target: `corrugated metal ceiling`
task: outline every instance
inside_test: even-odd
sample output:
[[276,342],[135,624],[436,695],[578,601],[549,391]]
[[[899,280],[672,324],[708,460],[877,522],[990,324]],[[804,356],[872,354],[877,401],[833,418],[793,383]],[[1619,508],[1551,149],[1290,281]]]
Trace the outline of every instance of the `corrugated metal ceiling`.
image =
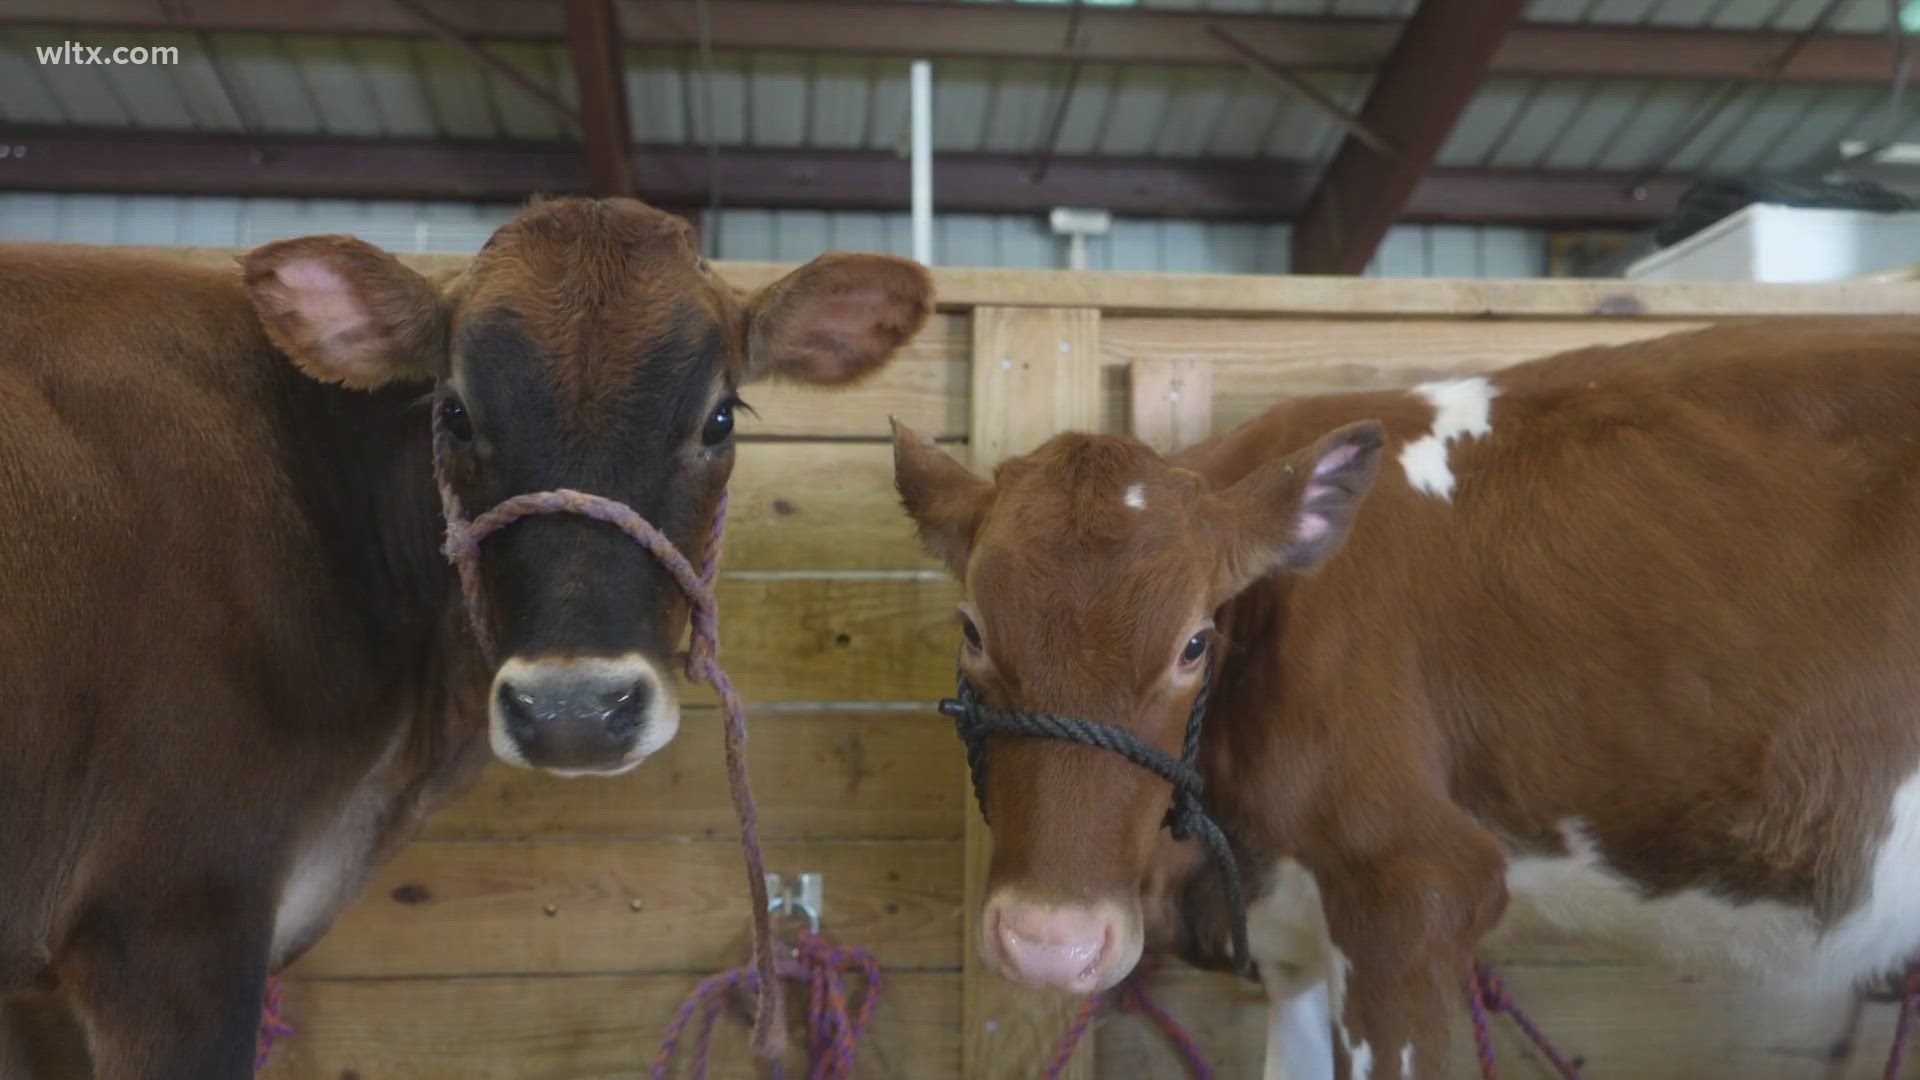
[[[88,126],[430,138],[561,138],[566,129],[548,106],[441,42],[308,35],[125,33],[112,35],[113,44],[177,46],[183,62],[169,67],[66,67],[37,63],[33,49],[71,38],[99,42],[104,32],[57,28],[0,30],[0,121]],[[1341,132],[1304,101],[1237,69],[1088,64],[1073,82],[1056,150],[1059,154],[1170,157],[1264,157],[1319,163],[1332,153]],[[1629,170],[1651,165],[1720,88],[1710,83],[1495,78],[1481,90],[1441,155],[1443,165]],[[714,134],[727,146],[898,149],[904,137],[907,80],[901,61],[776,53],[719,53],[713,76]],[[1721,172],[1792,169],[1823,157],[1844,137],[1878,137],[1885,127],[1884,93],[1867,88],[1752,85],[1740,90],[1713,122],[1669,156],[1676,169]],[[939,150],[1029,153],[1038,147],[1065,81],[1062,64],[982,60],[937,64],[936,140]],[[1811,22],[1829,0],[1533,0],[1532,18],[1551,21],[1799,29]],[[635,140],[650,143],[696,143],[706,137],[700,67],[691,50],[631,50],[628,60],[629,109]],[[1414,0],[1154,0],[1153,6],[1403,16]],[[574,94],[566,51],[561,45],[503,44],[496,51],[569,99]],[[1862,33],[1885,28],[1885,0],[1843,0],[1829,25]],[[1362,75],[1311,75],[1333,99],[1357,108],[1368,85]]]

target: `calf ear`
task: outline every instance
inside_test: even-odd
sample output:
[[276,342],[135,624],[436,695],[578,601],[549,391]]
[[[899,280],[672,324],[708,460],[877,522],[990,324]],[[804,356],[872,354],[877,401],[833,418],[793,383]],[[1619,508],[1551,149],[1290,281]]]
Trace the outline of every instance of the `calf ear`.
[[977,477],[932,442],[895,420],[893,424],[896,486],[908,515],[914,520],[922,543],[930,554],[944,562],[955,576],[964,579],[967,559],[993,491],[992,484]]
[[314,380],[370,390],[396,381],[429,380],[446,371],[448,338],[446,305],[435,286],[385,252],[352,237],[325,235],[277,241],[252,250],[242,260],[246,288],[271,341]]
[[872,254],[827,254],[812,261],[758,292],[748,303],[747,354],[743,382],[775,375],[823,386],[854,382],[879,367],[922,327],[932,310],[932,283],[927,269],[909,260]]
[[1373,481],[1385,436],[1378,422],[1364,421],[1339,428],[1297,454],[1262,466],[1222,493],[1229,512],[1231,574],[1243,582],[1277,570],[1299,572],[1315,568],[1339,547]]

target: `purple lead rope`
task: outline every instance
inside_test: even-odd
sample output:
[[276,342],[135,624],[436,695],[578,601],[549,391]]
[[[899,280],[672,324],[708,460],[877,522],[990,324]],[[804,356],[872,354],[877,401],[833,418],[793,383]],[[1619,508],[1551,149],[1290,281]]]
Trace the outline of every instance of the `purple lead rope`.
[[511,496],[469,522],[448,476],[445,433],[437,409],[433,415],[434,470],[446,520],[445,554],[458,571],[469,621],[483,654],[493,660],[494,642],[479,576],[480,543],[490,535],[520,518],[551,513],[576,514],[613,525],[653,555],[674,579],[689,602],[691,629],[685,667],[687,678],[712,685],[723,709],[726,766],[732,799],[740,827],[751,900],[756,1007],[752,1039],[757,1054],[775,1060],[786,1054],[786,1033],[769,923],[769,903],[763,855],[757,836],[757,810],[748,779],[744,706],[718,659],[718,614],[714,587],[728,504],[723,493],[702,565],[698,572],[663,533],[624,503],[569,488]]
[[[802,932],[792,958],[778,962],[778,977],[808,985],[809,1080],[848,1080],[853,1074],[854,1048],[869,1026],[883,981],[878,962],[866,950],[838,945],[822,935]],[[711,1031],[729,995],[740,987],[757,990],[761,973],[751,965],[725,971],[703,980],[682,1004],[666,1031],[650,1073],[650,1080],[669,1080],[672,1060],[689,1025],[698,1019],[687,1074],[690,1080],[704,1080],[708,1068]],[[858,971],[865,986],[856,1007],[845,976]],[[785,1080],[785,1066],[775,1062],[771,1070],[772,1080]]]

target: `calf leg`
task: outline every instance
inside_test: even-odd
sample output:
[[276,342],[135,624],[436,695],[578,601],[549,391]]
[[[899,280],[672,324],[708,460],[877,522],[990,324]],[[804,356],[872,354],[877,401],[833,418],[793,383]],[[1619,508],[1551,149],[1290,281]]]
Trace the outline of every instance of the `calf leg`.
[[[1497,843],[1457,811],[1445,816],[1436,811],[1412,843],[1329,875],[1325,884],[1326,906],[1335,953],[1331,960],[1338,1078],[1394,1080],[1445,1075],[1450,1020],[1471,955],[1480,937],[1496,922],[1506,902],[1502,856]],[[1420,811],[1410,811],[1409,818],[1420,820]]]
[[1333,1024],[1329,982],[1323,978],[1304,984],[1269,989],[1272,1002],[1263,1080],[1333,1080],[1335,1061],[1331,1034]]
[[65,1003],[55,993],[34,993],[0,1001],[0,1080],[92,1080],[93,1073],[85,1045],[85,1037]]
[[1277,866],[1257,902],[1248,912],[1249,946],[1271,1003],[1264,1080],[1334,1080],[1334,1058],[1331,1039],[1333,1023],[1329,975],[1330,942],[1319,889],[1313,876],[1296,860],[1286,859]]
[[239,892],[225,891],[158,906],[122,907],[96,905],[83,917],[61,962],[61,976],[89,1038],[98,1080],[251,1080],[270,938],[270,906]]

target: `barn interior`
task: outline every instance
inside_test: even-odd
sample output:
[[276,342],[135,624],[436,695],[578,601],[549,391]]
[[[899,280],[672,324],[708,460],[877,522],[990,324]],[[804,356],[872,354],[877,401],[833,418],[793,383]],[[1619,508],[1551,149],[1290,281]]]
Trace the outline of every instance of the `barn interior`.
[[[1580,346],[1641,340],[1736,316],[1913,313],[1920,294],[1920,94],[1909,87],[1920,0],[291,0],[0,0],[0,241],[111,245],[215,264],[268,241],[322,232],[356,235],[428,271],[456,269],[533,195],[635,196],[688,218],[723,277],[750,285],[829,250],[879,251],[933,266],[941,308],[897,361],[857,389],[834,397],[779,385],[747,393],[720,597],[726,660],[748,701],[768,871],[817,878],[820,927],[877,958],[886,980],[849,1074],[858,1077],[1187,1076],[1179,1044],[1132,1001],[1084,1005],[1008,986],[981,962],[971,935],[988,832],[973,805],[958,741],[931,703],[952,691],[955,587],[897,510],[887,419],[896,416],[982,467],[1070,426],[1132,432],[1165,451],[1234,426],[1286,395],[1413,386]],[[714,700],[695,690],[680,736],[656,759],[621,779],[562,781],[492,764],[476,789],[433,818],[279,986],[285,1035],[260,1074],[273,1080],[641,1077],[687,994],[745,959],[750,918]],[[1491,954],[1531,1017],[1598,1078],[1880,1076],[1899,1010],[1849,995],[1790,1000],[1532,929]],[[1167,962],[1146,984],[1218,1076],[1260,1076],[1269,1014],[1259,987]],[[1506,1076],[1554,1076],[1549,1059],[1509,1025],[1494,1032]],[[731,1005],[714,1035],[714,1075],[756,1074]],[[1474,1042],[1463,1013],[1448,1075],[1475,1076]],[[1083,1018],[1092,1023],[1077,1053],[1052,1061]]]

